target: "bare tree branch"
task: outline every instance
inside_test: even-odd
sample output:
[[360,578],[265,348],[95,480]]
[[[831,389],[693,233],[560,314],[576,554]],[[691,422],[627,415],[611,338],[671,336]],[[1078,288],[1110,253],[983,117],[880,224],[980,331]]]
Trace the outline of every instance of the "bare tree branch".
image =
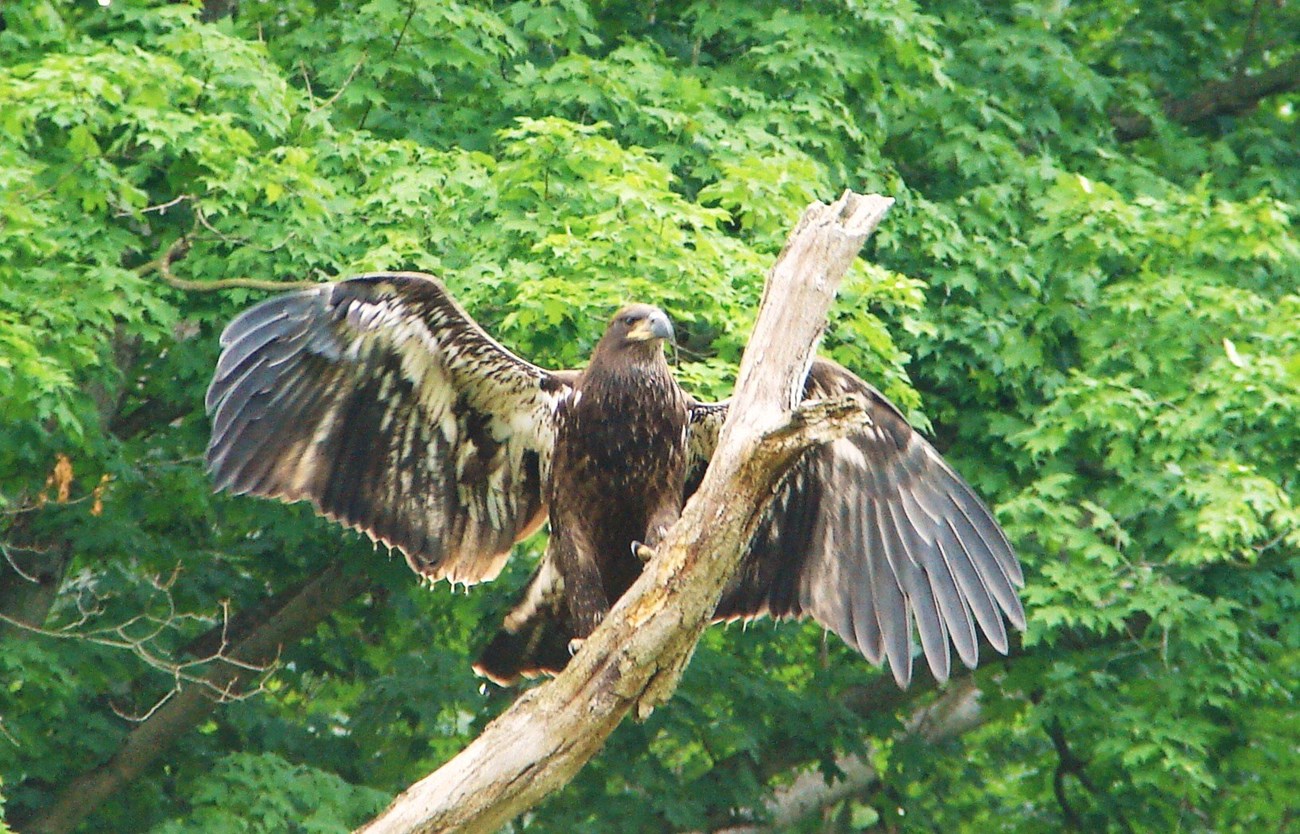
[[72,543],[65,538],[41,548],[21,547],[0,542],[0,620],[0,642],[11,638],[15,633],[31,627],[38,627],[45,622],[73,557]]
[[[881,674],[865,685],[848,689],[839,698],[840,705],[856,714],[867,717],[909,710],[911,717],[904,722],[906,727],[914,727],[922,716],[929,715],[929,723],[937,722],[936,706],[953,697],[949,688],[929,707],[912,706],[932,694],[937,686],[933,678],[927,677],[914,681],[907,690],[900,690],[888,674]],[[1060,658],[1067,654],[1091,652],[1121,644],[1138,642],[1130,635],[1143,631],[1150,622],[1145,616],[1138,616],[1129,623],[1129,628],[1098,635],[1085,634],[1063,635],[1050,643],[1039,643],[1027,650],[1014,634],[1008,653],[1004,656],[985,644],[981,646],[978,666],[986,674],[993,674],[1013,668],[1021,662],[1039,660],[1045,656]],[[806,752],[794,747],[775,747],[765,749],[759,762],[753,762],[751,752],[739,753],[714,763],[715,771],[726,773],[743,769],[760,782],[766,782],[776,776],[798,772],[812,764]],[[731,834],[736,816],[726,817],[718,815],[708,829]],[[840,767],[851,776],[865,778],[865,771],[855,770],[842,758]],[[916,733],[904,733],[897,738],[901,741],[917,741]],[[949,735],[943,733],[942,738],[952,738],[971,729],[973,724]],[[864,787],[857,795],[877,786],[873,783]],[[754,826],[747,823],[738,827],[741,832]],[[829,800],[823,807],[835,804]]]
[[[872,750],[866,755],[844,755],[835,760],[840,776],[828,781],[819,770],[806,770],[775,793],[760,812],[743,812],[738,816],[763,817],[765,822],[718,828],[713,834],[763,834],[787,830],[800,822],[846,799],[863,794],[879,783],[880,774],[871,762]],[[981,725],[985,719],[979,704],[980,691],[970,676],[947,688],[932,704],[914,710],[898,740],[922,741],[933,744],[955,738]]]
[[[43,626],[76,554],[73,541],[63,532],[33,532],[41,526],[36,516],[49,502],[64,505],[90,501],[92,514],[98,514],[107,476],[102,474],[96,485],[77,497],[72,496],[78,481],[74,478],[74,464],[67,455],[59,453],[44,492],[33,497],[20,495],[14,505],[0,514],[5,523],[0,529],[0,624],[0,642],[13,637],[17,626]],[[117,413],[133,367],[138,357],[138,342],[119,327],[111,341],[112,356],[120,373],[115,384],[89,383],[84,390],[94,403],[101,427],[106,427]]]
[[[396,55],[401,46],[411,22],[418,8],[417,0],[411,0],[406,17],[388,56],[389,61]],[[357,130],[363,130],[369,116],[374,102],[374,98],[368,98],[365,107],[356,127]]]
[[179,237],[169,245],[162,255],[136,268],[136,273],[143,276],[152,273],[157,273],[163,282],[176,289],[204,292],[238,288],[274,291],[301,289],[317,286],[316,282],[283,282],[244,278],[231,278],[212,281],[196,281],[179,278],[172,272],[172,264],[187,254],[192,242],[190,236],[186,234]]
[[1061,808],[1066,828],[1075,831],[1091,830],[1084,824],[1082,817],[1069,800],[1066,788],[1066,776],[1073,776],[1085,790],[1097,800],[1099,808],[1109,815],[1113,815],[1121,830],[1131,834],[1134,830],[1118,805],[1110,800],[1091,779],[1086,770],[1087,761],[1076,754],[1069,744],[1063,727],[1059,719],[1054,719],[1046,726],[1046,731],[1058,755],[1058,764],[1053,776],[1053,791]]
[[108,761],[67,782],[48,807],[29,820],[14,825],[22,834],[68,834],[102,803],[145,770],[157,758],[215,709],[218,703],[238,693],[243,684],[254,671],[279,656],[282,647],[302,639],[341,605],[361,593],[368,585],[363,575],[347,574],[341,562],[335,562],[320,572],[233,646],[204,678],[201,685],[185,684],[127,735],[119,749]]
[[[365,62],[367,56],[364,52],[361,58],[357,62],[339,87],[329,98],[322,102],[313,106],[308,113],[313,114],[330,107],[338,100],[352,82]],[[304,67],[304,81],[308,80]],[[311,98],[309,86],[309,98]]]
[[115,212],[114,217],[128,217],[137,214],[146,214],[152,212],[157,212],[161,215],[166,214],[167,209],[195,199],[193,195],[183,193],[176,197],[164,202],[137,209],[131,209]]
[[63,534],[37,534],[33,529],[39,527],[38,514],[50,504],[65,506],[92,499],[90,494],[73,499],[72,492],[75,480],[73,464],[69,456],[59,453],[41,492],[30,498],[22,497],[8,513],[14,519],[0,531],[0,612],[0,640],[8,639],[28,628],[39,627],[45,623],[75,554],[72,541]]
[[[228,608],[224,603],[221,623],[207,634],[215,633],[217,639],[204,641],[205,653],[188,652],[193,659],[176,662],[166,650],[159,648],[159,639],[186,621],[200,619],[197,615],[177,613],[170,589],[179,573],[179,566],[166,581],[153,580],[152,585],[162,596],[168,609],[164,617],[145,613],[103,626],[94,625],[95,618],[102,613],[101,596],[88,602],[80,594],[76,601],[81,617],[57,628],[40,627],[0,612],[0,623],[27,634],[57,640],[81,642],[128,652],[152,669],[162,672],[174,680],[173,689],[156,702],[142,717],[129,714],[113,706],[113,710],[122,718],[133,721],[142,721],[187,684],[208,688],[212,696],[222,700],[241,700],[256,693],[261,686],[233,694],[227,685],[213,685],[203,668],[215,662],[230,664],[262,677],[273,669],[275,657],[263,662],[246,661],[228,652],[234,642],[227,637],[231,626]],[[259,606],[252,609],[264,617],[267,610]],[[276,607],[284,605],[282,599]]]
[[1233,63],[1232,71],[1233,77],[1239,77],[1245,73],[1247,63],[1256,55],[1258,48],[1258,33],[1262,10],[1265,0],[1253,0],[1246,31],[1243,37],[1243,44],[1241,49]]
[[[1162,107],[1169,119],[1182,124],[1189,125],[1215,116],[1236,115],[1250,111],[1264,98],[1300,89],[1300,54],[1256,74],[1238,74],[1227,80],[1208,82],[1198,91],[1186,97],[1165,99]],[[1119,141],[1129,141],[1145,137],[1153,131],[1154,126],[1147,116],[1127,110],[1119,110],[1111,114],[1111,122]]]
[[560,676],[525,694],[455,758],[399,796],[388,809],[360,830],[372,834],[445,831],[492,832],[570,780],[630,710],[642,717],[669,697],[779,478],[803,449],[860,427],[866,415],[858,405],[832,404],[794,426],[790,420],[829,307],[845,271],[892,204],[892,199],[847,193],[837,203],[810,205],[769,275],[755,331],[741,364],[735,396],[707,475],[640,578],[617,604]]

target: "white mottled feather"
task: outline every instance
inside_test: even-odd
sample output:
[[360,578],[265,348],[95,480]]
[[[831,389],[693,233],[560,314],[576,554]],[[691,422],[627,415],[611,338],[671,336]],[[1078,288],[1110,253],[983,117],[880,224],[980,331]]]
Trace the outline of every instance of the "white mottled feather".
[[471,583],[495,577],[516,540],[532,531],[545,515],[541,486],[555,435],[555,409],[568,387],[560,378],[515,356],[481,330],[433,278],[411,272],[366,276],[272,299],[243,313],[223,333],[224,352],[208,395],[208,409],[219,418],[207,455],[218,485],[235,491],[312,502],[320,512],[404,552],[413,569],[429,578]]

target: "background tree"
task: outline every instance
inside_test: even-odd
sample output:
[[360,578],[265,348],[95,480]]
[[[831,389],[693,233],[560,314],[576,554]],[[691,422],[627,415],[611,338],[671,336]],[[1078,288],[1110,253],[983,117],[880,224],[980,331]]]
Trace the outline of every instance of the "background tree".
[[[1295,4],[997,4],[662,2],[208,4],[35,2],[5,5],[0,57],[0,767],[7,819],[15,830],[342,831],[362,821],[399,789],[450,756],[514,697],[476,681],[467,663],[527,572],[533,541],[501,581],[467,595],[415,586],[403,565],[297,508],[212,495],[199,463],[208,425],[200,407],[222,324],[278,282],[315,281],[375,268],[437,271],[478,318],[512,348],[557,368],[586,356],[610,307],[634,297],[668,308],[682,336],[679,377],[704,397],[726,392],[755,310],[763,272],[802,206],[848,186],[899,200],[836,304],[824,348],[895,397],[999,511],[1027,566],[1030,629],[1012,657],[939,694],[920,684],[905,694],[811,625],[709,631],[675,699],[645,723],[622,726],[600,757],[525,822],[534,831],[705,830],[767,823],[839,830],[1287,830],[1297,825],[1300,648],[1296,487],[1300,442],[1300,253],[1293,222],[1300,191]],[[809,767],[849,786],[787,818],[780,806]]]

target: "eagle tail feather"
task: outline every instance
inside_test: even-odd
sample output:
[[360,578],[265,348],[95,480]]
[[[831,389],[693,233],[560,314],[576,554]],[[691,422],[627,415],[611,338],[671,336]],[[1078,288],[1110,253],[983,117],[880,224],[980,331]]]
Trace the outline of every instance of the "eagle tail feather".
[[474,672],[502,686],[514,685],[522,677],[533,678],[543,674],[554,675],[561,671],[569,660],[568,644],[571,636],[549,608],[536,611],[536,615],[513,630],[502,627],[487,645],[473,666]]

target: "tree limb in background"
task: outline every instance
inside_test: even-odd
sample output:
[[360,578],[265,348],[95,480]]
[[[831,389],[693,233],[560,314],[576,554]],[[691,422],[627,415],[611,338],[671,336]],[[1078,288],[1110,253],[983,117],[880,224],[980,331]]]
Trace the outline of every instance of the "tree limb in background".
[[645,570],[558,677],[526,693],[453,760],[406,791],[361,831],[373,834],[444,831],[492,832],[568,782],[602,745],[629,710],[643,717],[670,696],[779,477],[805,448],[860,427],[865,416],[859,404],[831,403],[802,419],[792,413],[830,305],[844,273],[892,204],[891,199],[848,192],[832,206],[816,203],[806,210],[768,277],[754,332],[741,363],[734,399],[705,479]]
[[106,762],[66,783],[49,806],[29,820],[16,823],[16,829],[24,834],[68,834],[107,799],[143,772],[150,764],[213,711],[220,702],[212,692],[235,693],[256,668],[278,657],[283,647],[303,638],[340,606],[359,594],[369,585],[363,576],[347,573],[337,560],[319,572],[296,593],[249,631],[223,656],[234,661],[218,662],[200,684],[185,685],[128,734],[117,752]]
[[243,278],[232,278],[209,281],[194,281],[177,277],[172,270],[172,264],[187,255],[192,242],[190,234],[179,236],[157,259],[144,263],[135,270],[141,277],[155,272],[168,286],[185,291],[204,292],[237,288],[258,290],[279,291],[307,288],[317,286],[316,282],[305,281],[289,282]]
[[[1135,640],[1130,635],[1142,632],[1150,623],[1146,616],[1136,616],[1128,623],[1129,627],[1099,636],[1083,634],[1059,637],[1051,643],[1039,643],[1027,650],[1018,638],[1013,641],[1006,655],[997,653],[987,646],[981,646],[979,669],[991,672],[994,667],[1006,671],[1025,661],[1089,652]],[[937,685],[933,678],[926,677],[916,681],[906,690],[900,690],[888,675],[879,675],[869,683],[846,690],[839,698],[840,705],[863,718],[898,712],[934,691]],[[751,752],[739,753],[714,763],[714,771],[733,772],[747,767],[750,777],[764,784],[778,775],[795,773],[816,763],[791,746],[764,750],[760,760],[754,761]],[[926,739],[916,728],[939,727],[935,740],[955,738],[983,722],[983,718],[970,726],[937,722],[936,716],[945,709],[941,704],[963,705],[963,701],[946,689],[931,706],[913,707],[904,725],[910,729],[898,738],[904,741]],[[727,833],[765,830],[764,826],[735,825],[734,815],[716,815],[708,830]],[[842,757],[839,764],[848,779],[860,782],[868,776],[861,766],[850,766],[850,757]],[[828,785],[823,808],[860,791],[840,792],[837,799],[832,799],[838,789]],[[768,805],[779,805],[786,789],[777,789]],[[924,727],[917,724],[922,718],[927,718]]]
[[[1226,80],[1208,82],[1198,91],[1186,97],[1165,99],[1163,108],[1168,118],[1178,123],[1188,125],[1216,116],[1236,115],[1251,111],[1263,98],[1300,89],[1300,54],[1289,60],[1258,73],[1250,75],[1241,74]],[[1119,141],[1130,141],[1144,137],[1152,133],[1154,126],[1147,116],[1126,109],[1111,113],[1110,119]]]
[[1100,790],[1088,775],[1086,769],[1087,761],[1078,756],[1069,744],[1059,718],[1051,721],[1046,727],[1046,731],[1058,756],[1058,763],[1053,776],[1053,790],[1061,809],[1066,828],[1073,831],[1088,831],[1080,814],[1070,803],[1066,789],[1066,776],[1073,776],[1086,791],[1097,801],[1099,809],[1105,814],[1113,816],[1122,831],[1132,834],[1133,829],[1118,804],[1114,802]]
[[[258,675],[268,674],[273,665],[246,661],[230,653],[230,648],[241,640],[249,626],[238,618],[233,620],[224,611],[221,623],[196,641],[199,646],[210,650],[200,656],[185,650],[194,659],[183,661],[173,660],[171,654],[158,646],[159,638],[176,628],[181,620],[193,619],[193,615],[178,615],[171,594],[171,586],[180,573],[179,564],[168,579],[151,579],[152,587],[166,598],[169,614],[165,618],[142,613],[107,626],[87,627],[100,612],[96,598],[85,604],[79,597],[76,605],[82,614],[78,619],[57,628],[40,627],[0,612],[0,627],[7,627],[25,634],[66,641],[76,641],[128,652],[147,666],[173,679],[175,686],[140,717],[129,715],[113,707],[118,716],[139,722],[150,716],[187,684],[208,688],[211,696],[223,700],[244,699],[258,690],[244,691],[235,696],[225,683],[215,685],[203,671],[214,662],[230,663]],[[264,618],[262,606],[254,607],[254,615]],[[281,607],[283,602],[276,603],[277,596],[266,601]]]
[[[841,775],[828,781],[820,770],[804,771],[789,784],[777,790],[760,811],[741,812],[740,817],[764,817],[765,823],[745,824],[716,829],[713,834],[766,834],[785,830],[841,801],[864,793],[880,782],[880,774],[870,760],[873,750],[866,755],[847,755],[836,758],[836,766]],[[985,722],[979,703],[980,691],[971,677],[956,682],[930,704],[914,710],[897,741],[918,741],[935,744],[958,737]]]

